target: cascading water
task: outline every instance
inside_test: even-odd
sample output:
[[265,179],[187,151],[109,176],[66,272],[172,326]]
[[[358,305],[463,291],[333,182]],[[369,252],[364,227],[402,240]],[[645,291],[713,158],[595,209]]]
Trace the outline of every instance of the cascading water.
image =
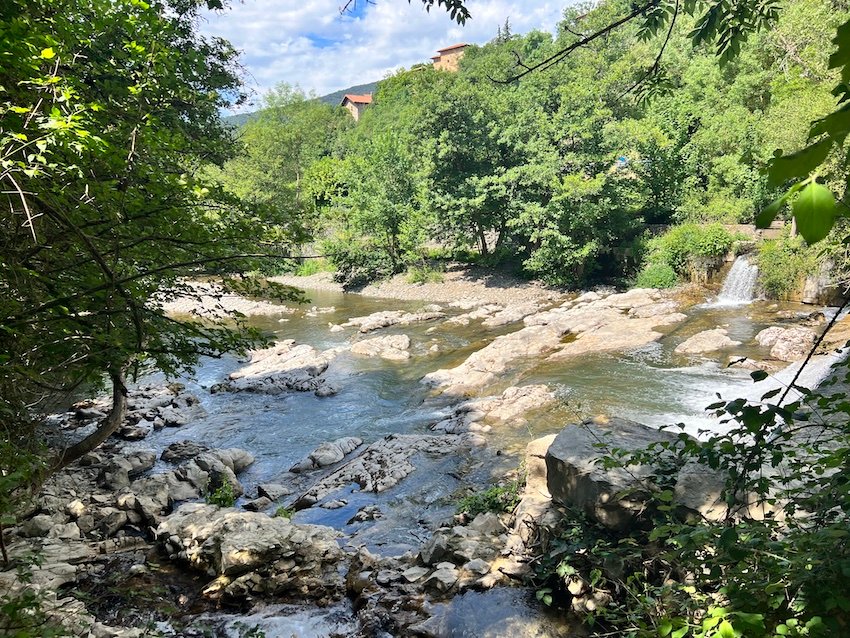
[[744,305],[752,302],[758,274],[758,266],[750,263],[746,255],[737,257],[726,277],[719,295],[711,306],[725,306]]

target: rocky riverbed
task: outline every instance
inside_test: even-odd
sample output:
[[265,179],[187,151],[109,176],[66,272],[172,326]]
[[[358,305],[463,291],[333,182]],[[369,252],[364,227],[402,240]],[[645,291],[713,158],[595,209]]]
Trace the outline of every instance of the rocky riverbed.
[[[579,495],[564,491],[565,476],[588,476],[588,442],[559,440],[552,455],[547,452],[572,415],[605,412],[648,421],[662,403],[644,409],[636,383],[660,383],[672,404],[690,379],[708,378],[712,389],[744,390],[748,369],[779,369],[804,357],[826,318],[797,307],[763,305],[739,311],[704,309],[676,294],[653,290],[603,291],[568,296],[535,287],[517,295],[481,283],[466,299],[455,290],[412,303],[317,294],[312,307],[266,308],[257,325],[279,336],[276,344],[245,359],[203,364],[196,378],[169,384],[154,377],[132,390],[125,422],[108,443],[46,482],[17,524],[4,530],[13,565],[0,573],[0,586],[13,591],[27,586],[43,592],[49,612],[83,636],[202,635],[199,622],[215,635],[236,635],[240,617],[272,632],[290,622],[294,635],[439,636],[576,635],[576,621],[547,615],[527,601],[526,584],[537,528],[555,515],[551,494],[619,526],[633,506],[600,509],[591,486]],[[497,483],[513,484],[521,460],[528,480],[512,511],[457,515],[456,504],[463,496]],[[94,398],[46,420],[50,435],[74,439],[104,417],[109,403]],[[14,569],[34,549],[43,557],[29,584],[21,583]],[[616,434],[656,431],[615,419],[585,422]],[[493,630],[507,599],[516,608],[517,634]],[[691,508],[705,515],[712,511],[711,481],[685,476],[703,487]],[[844,321],[823,349],[823,366],[849,328]],[[490,610],[475,627],[461,613],[469,606]],[[575,595],[577,612],[595,603],[583,589]],[[319,609],[331,610],[311,625],[299,613]],[[618,487],[610,475],[598,481]],[[233,508],[217,499],[233,496]]]

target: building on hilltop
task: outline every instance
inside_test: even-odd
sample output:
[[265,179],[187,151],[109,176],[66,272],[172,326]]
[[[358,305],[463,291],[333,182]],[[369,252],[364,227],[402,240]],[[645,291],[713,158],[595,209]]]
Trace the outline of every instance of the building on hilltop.
[[355,121],[358,121],[366,107],[372,103],[372,95],[370,94],[361,95],[353,94],[345,94],[340,105],[347,109],[351,114]]
[[459,67],[459,62],[464,54],[464,50],[468,45],[464,43],[460,43],[438,50],[438,56],[432,57],[434,69],[452,72],[457,72]]

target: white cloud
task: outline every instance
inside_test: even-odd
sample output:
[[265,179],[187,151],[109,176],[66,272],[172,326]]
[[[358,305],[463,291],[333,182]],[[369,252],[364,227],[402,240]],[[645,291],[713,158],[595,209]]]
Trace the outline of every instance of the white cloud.
[[255,93],[255,99],[280,82],[296,84],[306,91],[313,90],[320,95],[354,85],[381,79],[398,68],[428,61],[437,49],[458,42],[482,44],[495,36],[498,27],[509,17],[514,33],[524,33],[533,29],[553,30],[570,0],[468,0],[467,5],[473,17],[462,27],[453,22],[445,11],[436,7],[428,14],[418,0],[376,0],[375,5],[362,0],[357,15],[340,15],[339,8],[343,0],[245,0],[236,3],[226,12],[208,15],[201,29],[206,34],[224,37],[243,53],[242,63],[248,72],[245,85]]

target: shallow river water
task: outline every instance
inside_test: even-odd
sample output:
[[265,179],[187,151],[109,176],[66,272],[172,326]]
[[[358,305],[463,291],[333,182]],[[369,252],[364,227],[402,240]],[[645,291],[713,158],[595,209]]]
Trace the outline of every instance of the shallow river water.
[[[463,478],[485,483],[518,466],[525,445],[534,438],[557,431],[579,418],[600,414],[624,417],[655,426],[684,422],[690,432],[721,427],[704,409],[718,398],[759,397],[775,379],[753,384],[748,372],[724,367],[729,354],[765,358],[767,351],[753,343],[760,329],[776,323],[777,304],[756,302],[737,306],[704,304],[687,310],[688,320],[667,329],[661,341],[632,352],[593,355],[556,363],[526,362],[486,391],[491,395],[513,384],[546,383],[563,399],[558,407],[537,416],[521,427],[500,426],[487,434],[486,462],[465,458],[436,459],[383,494],[361,494],[354,485],[345,496],[349,505],[336,511],[315,507],[297,512],[294,521],[328,524],[349,534],[355,529],[346,522],[365,504],[376,503],[389,514],[372,525],[359,541],[384,554],[400,554],[422,543],[429,527],[452,513]],[[336,363],[346,372],[339,394],[321,399],[308,392],[271,396],[248,393],[210,393],[207,389],[241,365],[235,358],[203,361],[194,378],[184,381],[199,396],[208,415],[182,428],[162,430],[138,445],[163,446],[174,440],[195,439],[214,447],[242,447],[256,456],[256,463],[240,477],[249,495],[255,494],[255,484],[274,480],[321,443],[345,436],[358,436],[368,443],[391,433],[424,433],[449,409],[431,401],[422,406],[430,390],[419,381],[426,373],[456,365],[499,335],[521,328],[521,323],[490,331],[477,322],[464,327],[429,322],[382,330],[378,334],[406,333],[411,338],[411,359],[397,363],[342,353]],[[281,339],[289,338],[322,349],[349,344],[356,328],[331,333],[329,325],[382,310],[420,310],[425,303],[361,297],[357,295],[308,291],[311,302],[290,314],[252,319],[253,324]],[[741,346],[709,355],[706,359],[682,357],[672,352],[678,344],[696,332],[722,326]],[[331,625],[349,622],[345,612],[326,623],[297,622],[290,614],[261,613],[257,620],[271,628],[288,615],[296,636],[324,636]],[[809,314],[811,307],[783,305],[782,310]],[[309,306],[335,310],[308,316]],[[809,379],[825,371],[824,366],[814,367]]]

